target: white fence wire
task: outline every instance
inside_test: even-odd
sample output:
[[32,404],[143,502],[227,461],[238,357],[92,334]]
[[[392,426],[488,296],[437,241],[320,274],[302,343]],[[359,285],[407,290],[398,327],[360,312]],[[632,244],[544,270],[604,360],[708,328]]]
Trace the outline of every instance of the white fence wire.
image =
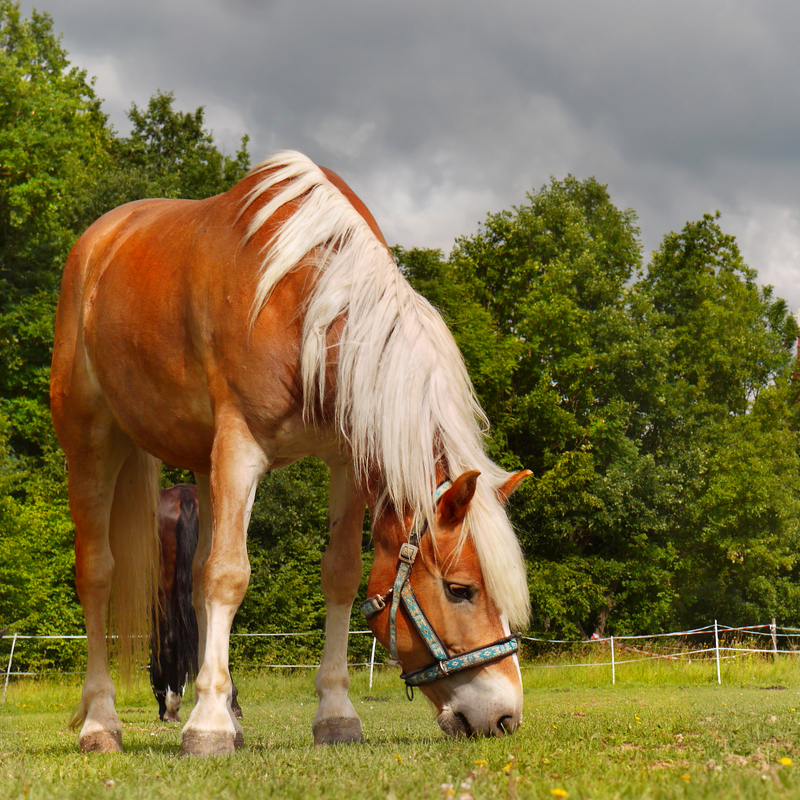
[[[592,661],[569,664],[521,664],[522,669],[545,669],[591,667],[610,667],[612,684],[616,683],[617,667],[627,664],[656,660],[690,661],[700,656],[715,662],[717,682],[722,683],[721,662],[748,655],[767,654],[776,657],[780,655],[800,655],[800,640],[795,648],[791,646],[791,639],[800,639],[800,628],[777,626],[775,620],[767,624],[733,627],[722,625],[715,620],[713,624],[685,631],[610,637],[595,637],[584,640],[547,639],[530,636],[521,636],[522,641],[553,645],[565,645],[608,646],[609,661]],[[26,677],[53,674],[77,674],[54,671],[42,672],[12,671],[13,661],[18,644],[25,640],[86,640],[86,635],[27,635],[12,633],[0,639],[0,646],[6,641],[11,643],[5,672],[2,704],[4,704],[10,677]],[[702,637],[713,642],[713,646],[695,648],[687,647],[674,648],[672,652],[654,652],[655,646],[645,650],[640,643],[681,638],[685,641],[691,637]],[[765,648],[720,644],[720,635],[724,636],[729,640],[737,634],[741,636],[770,638]],[[322,631],[300,631],[295,632],[245,633],[232,634],[232,637],[291,637],[322,636]],[[353,662],[349,666],[369,666],[369,686],[372,686],[376,655],[377,640],[372,637],[370,661],[366,662]],[[320,664],[285,664],[259,663],[258,668],[317,669]],[[369,630],[350,631],[350,635],[373,635]],[[635,658],[619,658],[619,653],[633,653]],[[778,648],[779,638],[788,642],[787,648]]]

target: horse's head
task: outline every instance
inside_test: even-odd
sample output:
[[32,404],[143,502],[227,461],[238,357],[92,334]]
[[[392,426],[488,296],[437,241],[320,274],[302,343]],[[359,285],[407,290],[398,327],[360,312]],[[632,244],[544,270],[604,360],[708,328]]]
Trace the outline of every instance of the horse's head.
[[[375,636],[401,664],[407,687],[418,687],[437,708],[439,726],[451,736],[473,735],[502,736],[519,728],[522,716],[522,689],[517,653],[517,640],[512,636],[506,619],[490,596],[472,536],[462,536],[462,527],[476,488],[479,472],[467,472],[452,481],[445,481],[434,496],[437,502],[433,532],[422,526],[407,535],[408,525],[391,524],[386,515],[375,525],[375,561],[369,578],[368,599],[362,607]],[[526,471],[513,476],[498,492],[498,501],[502,502],[530,472]]]

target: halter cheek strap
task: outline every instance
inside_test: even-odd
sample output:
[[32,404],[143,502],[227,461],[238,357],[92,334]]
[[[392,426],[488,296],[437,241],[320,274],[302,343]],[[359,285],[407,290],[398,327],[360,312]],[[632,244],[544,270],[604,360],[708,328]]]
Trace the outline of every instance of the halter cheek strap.
[[[397,647],[397,615],[401,599],[412,622],[436,661],[427,667],[408,673],[401,674],[401,678],[406,682],[407,689],[433,682],[454,673],[506,657],[518,651],[517,637],[512,635],[485,646],[450,657],[446,648],[436,633],[419,604],[409,580],[411,571],[419,549],[419,542],[428,527],[426,523],[421,525],[415,524],[410,534],[408,542],[402,544],[398,556],[398,570],[393,587],[384,595],[373,595],[360,605],[361,611],[368,620],[385,609],[388,595],[392,595],[389,620],[390,648],[392,659],[399,661]],[[443,495],[453,484],[447,479],[437,487],[433,497],[435,508]]]

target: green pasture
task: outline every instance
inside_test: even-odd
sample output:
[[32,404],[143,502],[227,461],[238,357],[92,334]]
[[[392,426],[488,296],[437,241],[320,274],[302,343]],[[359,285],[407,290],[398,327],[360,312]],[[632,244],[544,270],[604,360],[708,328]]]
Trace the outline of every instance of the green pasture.
[[209,760],[179,758],[180,726],[158,722],[155,703],[146,685],[119,694],[118,707],[124,730],[125,754],[87,756],[78,752],[76,732],[67,729],[67,719],[80,694],[77,680],[18,680],[9,684],[6,702],[0,709],[0,798],[297,798],[419,798],[469,800],[485,798],[767,798],[800,797],[800,668],[790,656],[777,661],[751,657],[724,664],[719,687],[713,662],[648,662],[619,666],[614,687],[607,667],[532,667],[524,670],[525,706],[523,727],[515,736],[502,740],[448,740],[439,732],[427,703],[419,696],[410,704],[394,671],[380,669],[371,688],[365,670],[354,673],[351,695],[364,724],[363,744],[314,748],[310,732],[315,706],[312,671],[237,675],[247,748],[232,756]]

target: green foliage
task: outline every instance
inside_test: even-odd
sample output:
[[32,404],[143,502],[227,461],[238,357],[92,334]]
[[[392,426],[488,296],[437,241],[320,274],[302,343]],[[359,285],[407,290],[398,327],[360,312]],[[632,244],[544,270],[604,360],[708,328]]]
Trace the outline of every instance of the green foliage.
[[[672,552],[658,514],[668,505],[672,490],[666,471],[638,447],[638,437],[647,424],[644,413],[665,358],[663,342],[650,336],[648,302],[630,291],[630,280],[642,267],[634,213],[615,209],[604,186],[591,179],[582,182],[570,176],[528,196],[528,205],[489,216],[477,236],[461,238],[451,257],[452,270],[490,319],[506,345],[507,382],[486,410],[509,452],[504,463],[532,468],[536,479],[523,485],[512,510],[529,558],[535,618],[571,634],[603,632],[610,610],[620,604],[634,623],[662,624],[669,610],[671,593],[663,590]],[[648,568],[640,568],[644,549]]]
[[[45,492],[21,491],[30,478],[10,452],[7,443],[7,423],[0,413],[0,551],[0,627],[13,626],[13,631],[20,634],[74,634],[82,628],[82,616],[74,588],[74,561],[72,550],[73,530],[64,498],[47,497]],[[86,648],[70,640],[36,641],[27,643],[24,658],[17,662],[27,668],[41,669],[70,663]]]
[[672,415],[660,420],[660,435],[668,437],[671,430],[685,433],[685,426],[702,421],[708,416],[719,418],[727,414],[745,414],[762,391],[778,380],[783,381],[790,362],[789,348],[796,340],[797,326],[782,300],[775,300],[769,287],[761,289],[756,282],[756,272],[744,264],[734,238],[721,232],[717,216],[706,215],[697,223],[688,223],[680,233],[666,235],[639,288],[651,297],[655,311],[653,326],[666,336],[671,349],[665,388],[673,395],[665,405]]
[[250,157],[247,149],[248,137],[243,137],[238,152],[233,156],[224,155],[214,144],[213,134],[204,127],[204,110],[201,106],[193,112],[183,112],[174,108],[174,95],[170,92],[157,92],[149,101],[147,109],[142,110],[133,103],[128,113],[132,126],[132,134],[126,138],[113,137],[110,143],[107,163],[91,183],[86,184],[73,208],[73,227],[79,232],[104,213],[127,202],[147,197],[202,199],[225,191],[245,176],[250,167]]
[[250,168],[250,159],[247,150],[248,137],[244,136],[239,150],[234,157],[224,156],[213,143],[213,134],[204,128],[204,108],[199,106],[194,113],[177,111],[173,108],[174,96],[171,92],[158,92],[149,101],[147,110],[143,111],[133,104],[128,114],[133,126],[131,137],[118,143],[118,157],[121,163],[140,170],[149,176],[151,181],[160,185],[161,194],[194,199],[202,199],[227,190],[244,176]]
[[0,299],[0,312],[4,312],[28,293],[57,290],[61,266],[74,237],[65,224],[65,211],[76,188],[89,177],[94,166],[104,158],[109,139],[105,116],[100,112],[100,103],[84,71],[70,65],[66,53],[54,33],[49,15],[33,12],[30,20],[20,19],[19,4],[10,0],[0,0]]
[[[634,212],[616,210],[601,183],[569,177],[528,196],[528,204],[490,216],[476,236],[461,238],[448,261],[436,252],[395,250],[402,270],[443,311],[463,351],[478,392],[493,424],[491,446],[502,464],[532,468],[535,477],[521,488],[510,510],[528,556],[534,623],[570,636],[652,630],[713,615],[740,622],[767,614],[794,618],[797,602],[794,588],[798,490],[795,439],[787,423],[786,384],[790,347],[798,330],[784,303],[756,283],[756,273],[743,263],[734,239],[721,231],[716,217],[708,216],[667,237],[647,270],[642,267]],[[731,555],[747,549],[745,562]]]
[[[428,299],[442,314],[451,330],[468,366],[471,379],[483,406],[491,418],[512,391],[512,379],[516,365],[520,357],[520,344],[517,338],[501,331],[492,316],[491,312],[480,303],[470,288],[460,277],[450,262],[443,260],[441,252],[436,250],[406,250],[397,246],[392,250],[399,267],[414,288]],[[493,428],[490,433],[490,448],[494,457],[503,461],[507,452],[507,445],[499,428]]]

